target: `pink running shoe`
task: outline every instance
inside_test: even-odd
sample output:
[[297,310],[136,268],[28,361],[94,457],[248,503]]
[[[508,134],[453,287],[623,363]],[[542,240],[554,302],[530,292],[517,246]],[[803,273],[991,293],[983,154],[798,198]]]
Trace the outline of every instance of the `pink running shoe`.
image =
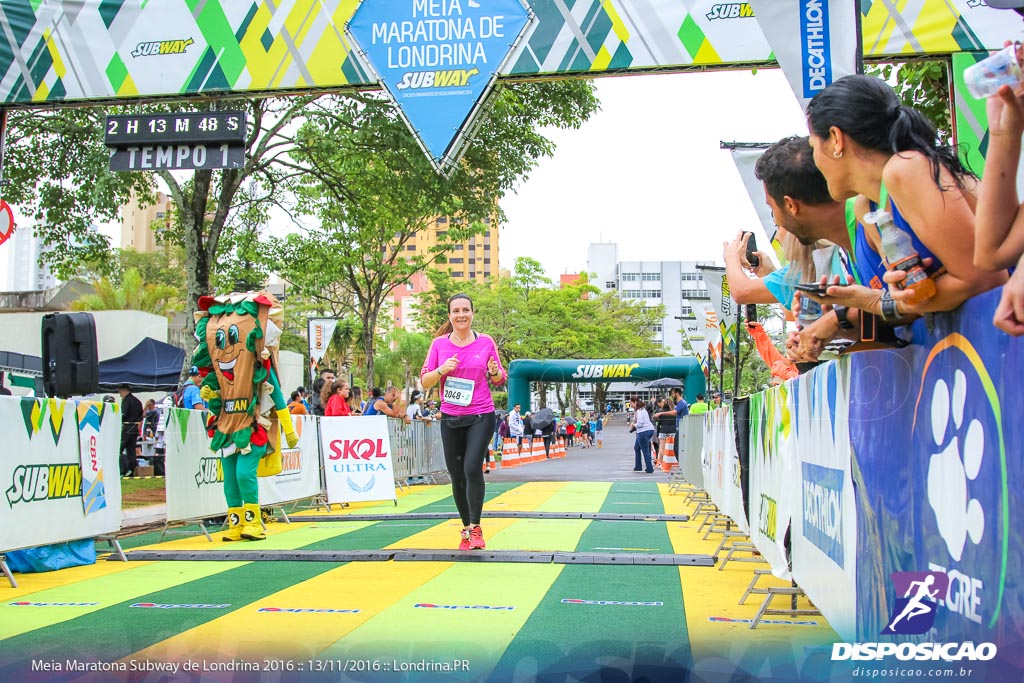
[[461,529],[460,536],[461,539],[458,550],[469,550],[473,547],[471,544],[471,534],[470,530],[466,529]]
[[469,530],[469,549],[484,549],[486,546],[484,541],[481,527],[478,524]]

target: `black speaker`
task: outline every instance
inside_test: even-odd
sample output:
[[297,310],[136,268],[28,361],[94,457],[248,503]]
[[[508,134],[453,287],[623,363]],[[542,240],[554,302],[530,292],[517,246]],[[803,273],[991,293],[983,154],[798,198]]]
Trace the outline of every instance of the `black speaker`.
[[43,380],[46,396],[53,397],[81,396],[97,392],[99,380],[99,367],[95,323],[92,314],[78,312],[46,314],[42,320],[42,350]]

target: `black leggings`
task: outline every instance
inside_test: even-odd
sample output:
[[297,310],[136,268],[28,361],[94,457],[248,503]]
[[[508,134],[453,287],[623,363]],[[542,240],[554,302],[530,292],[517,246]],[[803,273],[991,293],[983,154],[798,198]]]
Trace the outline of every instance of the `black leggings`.
[[479,525],[485,493],[484,486],[483,461],[495,429],[495,413],[464,416],[443,416],[441,423],[441,437],[445,459],[451,482],[455,503],[464,526]]

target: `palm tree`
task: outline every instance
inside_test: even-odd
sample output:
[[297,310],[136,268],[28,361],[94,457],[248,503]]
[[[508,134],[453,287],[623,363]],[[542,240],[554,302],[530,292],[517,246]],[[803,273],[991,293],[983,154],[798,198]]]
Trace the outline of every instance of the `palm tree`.
[[154,284],[143,284],[141,275],[136,268],[126,270],[119,285],[105,276],[93,284],[96,293],[83,296],[72,304],[73,311],[136,310],[167,316],[182,307],[178,290],[168,285]]

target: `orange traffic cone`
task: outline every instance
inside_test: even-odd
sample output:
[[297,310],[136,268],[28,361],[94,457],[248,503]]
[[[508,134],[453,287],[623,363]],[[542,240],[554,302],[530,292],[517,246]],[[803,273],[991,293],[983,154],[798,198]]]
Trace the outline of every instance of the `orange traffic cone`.
[[663,471],[668,472],[679,464],[676,457],[674,448],[675,438],[673,435],[669,435],[666,440],[661,459],[662,467]]

